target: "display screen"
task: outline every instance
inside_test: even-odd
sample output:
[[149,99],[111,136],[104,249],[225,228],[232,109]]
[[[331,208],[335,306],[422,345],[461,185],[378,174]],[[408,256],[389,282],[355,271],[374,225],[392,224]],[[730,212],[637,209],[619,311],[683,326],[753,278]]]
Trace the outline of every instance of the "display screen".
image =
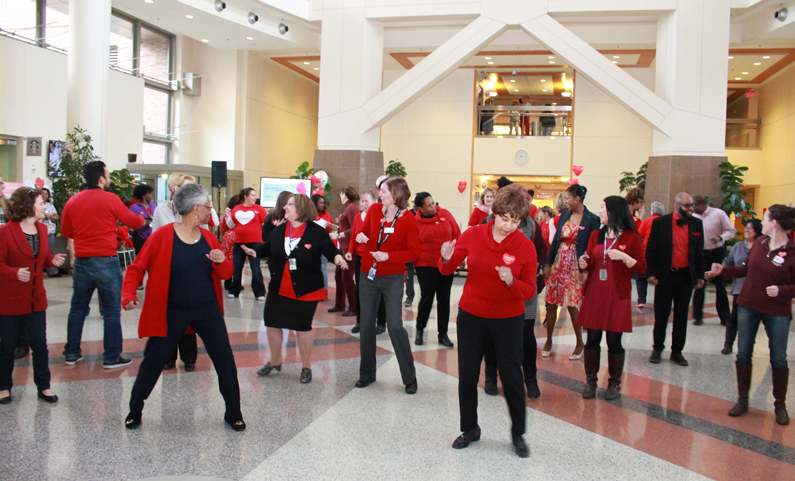
[[[288,191],[295,194],[300,193],[309,195],[311,187],[311,182],[307,179],[297,179],[275,178],[261,177],[260,204],[263,207],[270,208],[275,206],[279,194],[283,191]],[[298,185],[302,185],[301,189]]]
[[50,178],[59,177],[62,175],[60,164],[61,164],[61,158],[67,144],[64,141],[50,140],[49,143],[47,167],[48,165],[48,175]]

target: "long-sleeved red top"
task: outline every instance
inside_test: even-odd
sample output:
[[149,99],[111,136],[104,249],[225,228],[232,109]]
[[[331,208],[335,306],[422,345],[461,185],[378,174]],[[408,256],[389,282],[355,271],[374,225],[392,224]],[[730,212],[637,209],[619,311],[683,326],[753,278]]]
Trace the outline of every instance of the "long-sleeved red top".
[[[746,279],[737,301],[740,306],[766,314],[791,317],[792,313],[792,300],[795,295],[795,242],[790,238],[785,246],[770,252],[769,247],[770,237],[762,236],[754,242],[744,265],[732,267],[724,266],[722,272],[725,276],[734,277],[745,277]],[[776,297],[769,297],[765,289],[769,286],[778,286],[779,292]]]
[[644,242],[644,247],[648,245],[648,241],[651,230],[653,220],[661,216],[654,214],[653,215],[643,220],[638,228],[638,231]]
[[65,206],[61,220],[61,232],[63,237],[74,240],[75,258],[100,257],[115,256],[117,252],[117,223],[121,222],[131,228],[136,229],[142,228],[145,222],[144,218],[130,211],[117,195],[99,188],[89,188],[79,193],[68,200]]
[[[533,243],[517,230],[498,243],[494,239],[492,231],[494,224],[493,220],[488,223],[473,227],[465,231],[458,240],[452,258],[446,263],[439,259],[438,266],[443,275],[451,275],[466,257],[468,273],[459,305],[461,309],[476,316],[497,319],[515,317],[523,314],[525,309],[524,301],[532,299],[536,292],[537,255]],[[510,287],[500,279],[496,267],[507,266],[511,269],[514,280]]]
[[340,237],[338,239],[340,250],[342,252],[348,252],[352,237],[354,220],[360,212],[360,209],[355,201],[349,201],[345,204],[345,208],[338,218],[337,222],[338,226],[338,233]]
[[[390,234],[383,232],[380,251],[388,253],[390,258],[386,261],[378,262],[376,266],[376,276],[403,274],[407,263],[413,262],[419,257],[420,249],[419,234],[416,219],[410,212],[406,211],[397,220],[394,224],[394,232]],[[367,248],[362,257],[361,272],[368,273],[374,262],[371,252],[375,252],[384,214],[383,203],[374,203],[368,211],[361,232],[368,237]],[[385,230],[392,227],[392,222],[384,223]]]
[[487,217],[489,213],[488,209],[484,211],[478,205],[473,211],[467,226],[473,226],[480,225],[483,220]]
[[366,216],[366,212],[362,212],[355,217],[351,234],[351,241],[348,248],[348,252],[356,255],[363,256],[366,251],[367,253],[367,244],[360,244],[355,241],[356,237],[361,230],[364,223],[364,217]]
[[[9,316],[23,315],[47,310],[47,298],[43,280],[43,268],[53,267],[52,260],[54,256],[50,251],[47,239],[47,227],[39,222],[34,223],[38,231],[39,243],[38,255],[34,257],[33,252],[27,240],[19,222],[12,221],[0,227],[0,291],[2,299],[0,303],[0,315]],[[18,278],[18,271],[24,268],[29,268],[30,278],[27,282],[21,282]]]
[[[644,275],[646,270],[645,249],[641,236],[632,231],[625,231],[614,241],[605,239],[606,248],[612,245],[612,250],[619,250],[627,254],[636,261],[632,268],[627,267],[623,261],[607,259],[607,262],[612,262],[614,277],[614,282],[620,299],[627,299],[631,297],[632,274]],[[589,274],[586,282],[598,282],[598,273],[594,272],[596,264],[593,258],[593,252],[596,247],[600,230],[592,231],[586,252],[590,259],[587,270]]]
[[420,254],[418,259],[414,263],[415,267],[422,267],[429,266],[436,267],[441,256],[441,247],[444,242],[451,241],[460,237],[461,233],[460,228],[451,213],[445,209],[441,208],[437,208],[436,214],[430,218],[424,218],[419,210],[416,215],[419,230],[420,248]]

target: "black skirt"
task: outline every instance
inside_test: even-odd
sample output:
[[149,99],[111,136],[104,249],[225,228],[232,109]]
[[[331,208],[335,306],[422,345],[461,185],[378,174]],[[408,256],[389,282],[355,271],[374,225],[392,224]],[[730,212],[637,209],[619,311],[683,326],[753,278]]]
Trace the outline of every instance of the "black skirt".
[[317,305],[319,301],[302,301],[282,296],[269,291],[267,295],[264,311],[264,322],[266,327],[270,327],[305,332],[312,330],[312,322]]

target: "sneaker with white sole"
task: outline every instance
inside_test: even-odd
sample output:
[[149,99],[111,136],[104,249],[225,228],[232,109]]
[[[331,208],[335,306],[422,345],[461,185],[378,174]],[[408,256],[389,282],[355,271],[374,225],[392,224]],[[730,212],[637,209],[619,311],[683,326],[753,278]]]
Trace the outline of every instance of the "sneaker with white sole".
[[112,362],[104,361],[103,366],[104,369],[111,369],[129,366],[133,362],[129,359],[127,359],[120,356],[117,360]]
[[83,356],[81,355],[76,358],[72,359],[66,359],[64,363],[67,366],[72,366],[83,359]]
[[237,295],[233,294],[229,293],[231,294],[228,294],[228,298],[230,299],[234,299],[238,297]]
[[265,301],[266,299],[266,297],[265,296],[264,296],[257,297],[257,300],[260,301]]

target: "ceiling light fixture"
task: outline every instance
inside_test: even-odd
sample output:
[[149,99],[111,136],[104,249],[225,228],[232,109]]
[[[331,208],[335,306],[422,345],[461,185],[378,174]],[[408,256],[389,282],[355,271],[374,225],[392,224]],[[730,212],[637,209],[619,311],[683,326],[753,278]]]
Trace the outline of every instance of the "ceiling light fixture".
[[734,57],[733,56],[729,56],[728,59],[734,59]]
[[554,106],[558,104],[554,102],[550,104]]
[[512,79],[511,78],[510,82],[515,83],[516,81]]
[[319,68],[315,67],[314,69],[315,71],[319,71]]
[[617,64],[618,62],[614,60],[615,61],[612,61],[613,64]]
[[553,59],[556,57],[552,56],[548,56],[548,59]]
[[209,41],[208,39],[201,39],[201,42],[206,43],[210,42]]
[[750,73],[748,72],[742,72],[742,75],[747,75]]
[[761,65],[761,62],[757,62],[752,65],[758,66]]
[[250,36],[246,37],[247,40],[254,40],[254,38]]
[[184,16],[188,19],[192,19],[194,18],[193,15],[189,15],[189,14]]
[[736,80],[741,80],[743,79],[738,77],[736,78],[734,79]]
[[545,89],[542,89],[542,92],[546,92],[549,90]]
[[618,59],[621,57],[619,56],[613,56],[614,59]]
[[153,0],[143,0],[146,2],[144,3],[149,3],[149,4],[153,3]]
[[546,79],[540,79],[540,82],[546,82]]
[[519,90],[518,89],[514,89],[514,92],[518,92]]
[[493,65],[495,63],[493,62],[489,61],[491,62],[486,62],[490,65]]
[[551,64],[555,64],[555,61],[550,61],[547,63]]
[[485,57],[486,60],[491,60],[491,57]]
[[761,58],[765,59],[769,59],[772,57],[768,56],[764,56]]
[[565,92],[565,91],[561,93],[561,96],[566,97],[571,97],[571,92]]

